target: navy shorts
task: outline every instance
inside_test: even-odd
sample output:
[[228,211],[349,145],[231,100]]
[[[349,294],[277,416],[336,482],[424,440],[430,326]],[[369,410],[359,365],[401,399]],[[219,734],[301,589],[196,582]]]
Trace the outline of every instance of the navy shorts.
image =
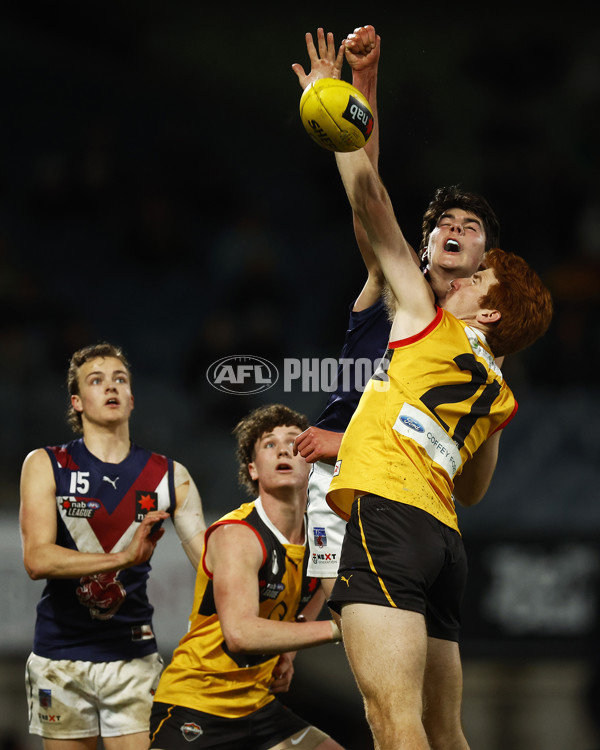
[[229,748],[233,750],[266,750],[297,732],[310,726],[309,722],[301,718],[275,699],[262,708],[244,717],[232,718],[222,717],[188,708],[157,702],[153,704],[150,721],[150,748],[160,748],[164,750],[210,750],[218,748],[222,750]]
[[468,565],[461,535],[419,508],[372,495],[365,495],[354,502],[342,549],[338,574],[329,603],[331,608],[340,614],[343,603],[360,602],[398,608],[418,612],[425,615],[428,636],[454,641],[459,641],[460,623],[460,610],[466,584]]

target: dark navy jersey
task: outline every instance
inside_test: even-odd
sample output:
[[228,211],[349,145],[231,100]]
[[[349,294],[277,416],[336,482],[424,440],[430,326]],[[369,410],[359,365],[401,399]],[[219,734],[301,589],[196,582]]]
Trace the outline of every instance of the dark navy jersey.
[[331,394],[323,411],[314,424],[320,428],[336,432],[344,432],[357,406],[367,382],[376,369],[387,348],[391,325],[383,300],[380,298],[375,304],[363,310],[356,312],[350,309],[349,324],[338,362],[336,389]]
[[[104,463],[88,451],[82,438],[67,444],[45,448],[51,460],[56,484],[57,530],[56,544],[85,553],[119,552],[127,547],[147,512],[158,509],[173,512],[175,505],[173,460],[133,445],[126,459],[119,464]],[[121,571],[103,573],[68,579],[48,579],[38,606],[33,651],[42,657],[99,662],[141,657],[157,650],[152,624],[153,608],[148,600],[146,585],[151,566],[147,562]]]

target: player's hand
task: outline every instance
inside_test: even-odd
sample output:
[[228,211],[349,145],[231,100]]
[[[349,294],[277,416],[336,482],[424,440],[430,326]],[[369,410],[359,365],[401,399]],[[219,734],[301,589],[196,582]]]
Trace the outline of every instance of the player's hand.
[[357,27],[353,33],[349,34],[344,43],[345,57],[352,69],[353,73],[377,66],[380,55],[380,37],[376,33],[372,25]]
[[288,692],[294,672],[293,660],[295,656],[295,652],[288,652],[280,655],[277,663],[273,671],[273,679],[271,683],[270,690],[272,694]]
[[125,565],[122,567],[128,567],[145,562],[152,556],[157,542],[161,538],[165,531],[162,527],[155,528],[156,524],[164,520],[170,516],[167,512],[156,510],[147,513],[144,518],[140,523],[131,542],[124,552],[125,554]]
[[309,31],[305,36],[306,44],[311,66],[311,71],[307,74],[301,64],[295,63],[291,66],[297,77],[303,90],[316,81],[323,78],[331,78],[340,79],[344,57],[344,42],[336,52],[333,33],[329,31],[326,36],[322,27],[317,32],[317,39],[318,51],[314,44],[312,35]]
[[295,438],[293,451],[295,455],[299,454],[304,458],[306,462],[311,463],[318,461],[324,461],[333,462],[337,456],[343,435],[343,433],[334,432],[311,426]]

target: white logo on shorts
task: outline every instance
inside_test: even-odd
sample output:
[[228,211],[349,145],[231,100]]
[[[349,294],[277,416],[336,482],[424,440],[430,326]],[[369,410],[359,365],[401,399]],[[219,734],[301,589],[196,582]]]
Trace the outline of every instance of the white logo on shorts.
[[295,738],[290,738],[291,744],[294,745],[298,745],[310,730],[310,727],[308,727],[299,737]]
[[182,734],[186,741],[190,742],[196,739],[203,734],[202,728],[197,724],[193,722],[187,722],[181,726],[180,730]]

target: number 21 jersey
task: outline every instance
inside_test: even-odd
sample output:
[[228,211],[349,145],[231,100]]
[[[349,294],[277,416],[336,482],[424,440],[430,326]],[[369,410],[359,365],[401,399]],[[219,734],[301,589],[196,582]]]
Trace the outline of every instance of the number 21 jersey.
[[344,436],[327,498],[329,504],[338,514],[347,519],[355,496],[373,494],[418,507],[458,531],[458,525],[452,495],[455,477],[488,437],[506,425],[516,412],[517,404],[484,340],[472,328],[439,307],[435,318],[420,334],[390,343],[381,367],[370,380]]

